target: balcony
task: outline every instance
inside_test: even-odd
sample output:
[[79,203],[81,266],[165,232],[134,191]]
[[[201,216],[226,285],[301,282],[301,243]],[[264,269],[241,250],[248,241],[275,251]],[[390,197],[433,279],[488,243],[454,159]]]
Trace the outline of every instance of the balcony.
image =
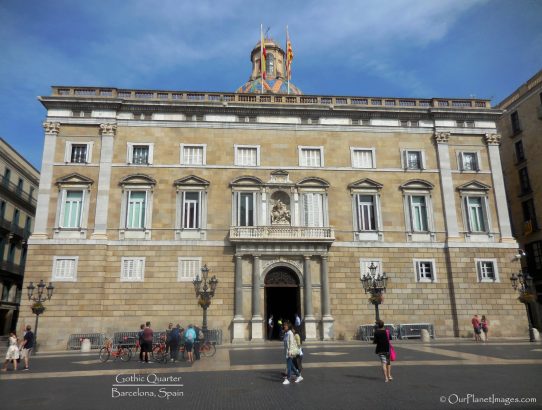
[[229,239],[233,242],[323,242],[331,243],[335,240],[333,228],[328,227],[306,227],[292,226],[275,225],[271,226],[241,226],[231,227]]
[[35,214],[37,201],[32,197],[30,193],[24,191],[17,185],[11,182],[4,177],[1,177],[0,184],[0,194],[11,198],[19,205],[27,210],[30,214]]
[[12,273],[19,275],[22,275],[24,272],[24,267],[23,265],[19,265],[9,261],[0,261],[0,270],[6,271]]

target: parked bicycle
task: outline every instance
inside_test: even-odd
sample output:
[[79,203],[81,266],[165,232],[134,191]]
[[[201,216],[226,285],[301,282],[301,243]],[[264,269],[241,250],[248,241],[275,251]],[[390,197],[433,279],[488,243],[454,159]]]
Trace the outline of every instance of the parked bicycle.
[[163,363],[167,363],[168,361],[169,356],[166,350],[166,336],[164,335],[160,335],[160,338],[158,343],[154,344],[151,353],[152,360],[156,362]]
[[129,338],[125,337],[123,342],[117,344],[116,350],[113,349],[113,343],[112,339],[108,338],[105,339],[104,346],[100,349],[99,356],[100,361],[104,362],[108,361],[111,356],[116,360],[118,358],[125,362],[129,361],[132,356],[132,351],[129,345]]

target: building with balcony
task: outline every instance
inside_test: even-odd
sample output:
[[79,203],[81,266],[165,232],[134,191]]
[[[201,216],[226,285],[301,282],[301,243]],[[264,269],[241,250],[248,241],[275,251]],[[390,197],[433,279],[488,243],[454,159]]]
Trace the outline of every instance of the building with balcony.
[[542,134],[542,69],[504,100],[496,107],[504,111],[497,124],[502,136],[501,154],[509,207],[514,236],[526,254],[522,258],[523,269],[533,277],[538,295],[538,303],[533,303],[531,311],[535,325],[542,331],[542,225],[542,164],[539,160],[542,156],[542,145],[540,141]]
[[360,278],[372,263],[390,278],[381,313],[387,323],[433,323],[438,336],[468,336],[472,330],[470,319],[474,313],[489,315],[494,336],[521,334],[528,325],[507,278],[520,267],[514,256],[518,247],[511,233],[499,153],[500,136],[495,125],[502,111],[491,108],[488,100],[444,98],[434,99],[305,95],[290,83],[291,94],[284,87],[284,51],[274,42],[267,40],[267,79],[261,79],[258,44],[251,53],[252,71],[249,82],[230,93],[54,86],[51,95],[39,97],[46,110],[44,151],[35,231],[30,240],[29,281],[54,281],[55,292],[39,330],[50,347],[64,347],[68,333],[105,332],[136,329],[147,319],[158,329],[170,322],[199,323],[202,312],[196,301],[192,281],[205,263],[220,280],[208,313],[210,327],[223,329],[225,341],[261,340],[267,337],[267,317],[292,319],[297,311],[304,318],[307,340],[352,339],[361,325],[374,322],[374,309],[361,287]]
[[27,242],[33,229],[36,206],[37,191],[39,180],[39,172],[4,140],[0,137],[0,295],[0,335],[5,335],[15,329],[19,312],[19,307],[27,254]]

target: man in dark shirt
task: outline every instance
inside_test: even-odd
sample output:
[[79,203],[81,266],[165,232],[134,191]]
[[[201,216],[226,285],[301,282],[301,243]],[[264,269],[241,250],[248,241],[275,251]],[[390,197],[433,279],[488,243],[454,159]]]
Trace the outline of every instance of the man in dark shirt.
[[152,324],[148,321],[146,324],[145,328],[143,330],[143,351],[145,364],[149,362],[149,355],[152,351],[153,335],[153,331],[150,326]]
[[29,358],[32,350],[34,346],[34,334],[31,330],[31,326],[26,324],[26,331],[24,335],[24,339],[21,345],[21,356],[24,360],[24,364],[25,366],[23,370],[29,370]]

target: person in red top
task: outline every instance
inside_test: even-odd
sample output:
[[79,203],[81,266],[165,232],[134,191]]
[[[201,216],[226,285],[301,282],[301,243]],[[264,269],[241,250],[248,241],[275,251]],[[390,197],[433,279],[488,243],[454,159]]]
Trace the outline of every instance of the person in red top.
[[484,342],[487,342],[488,340],[488,332],[489,322],[486,317],[485,315],[482,315],[480,326],[481,326],[481,329],[484,335]]
[[477,342],[481,342],[481,324],[478,315],[474,315],[471,321],[473,327],[474,333],[474,341]]
[[147,324],[143,330],[143,343],[141,347],[142,352],[143,352],[145,364],[149,362],[149,353],[152,352],[153,335],[153,331],[150,327],[151,323],[149,321],[145,323]]

